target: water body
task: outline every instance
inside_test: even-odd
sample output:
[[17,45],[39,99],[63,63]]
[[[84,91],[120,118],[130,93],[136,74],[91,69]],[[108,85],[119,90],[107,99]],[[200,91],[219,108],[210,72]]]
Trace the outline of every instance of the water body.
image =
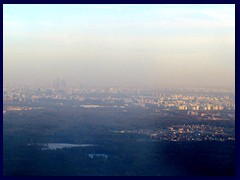
[[30,145],[39,145],[44,146],[40,149],[43,150],[53,150],[67,148],[81,147],[85,147],[96,146],[98,145],[90,144],[77,144],[61,143],[47,143],[43,144],[27,144]]
[[106,154],[88,154],[88,157],[92,158],[90,159],[101,157],[99,158],[103,158],[108,159],[108,155]]

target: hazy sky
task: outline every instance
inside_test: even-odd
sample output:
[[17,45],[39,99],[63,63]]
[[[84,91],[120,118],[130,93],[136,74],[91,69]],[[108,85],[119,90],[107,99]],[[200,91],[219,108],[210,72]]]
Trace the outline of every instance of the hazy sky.
[[86,84],[106,85],[111,84],[124,84],[161,86],[165,85],[198,86],[235,86],[235,5],[157,5],[152,5],[3,5],[3,22],[4,82],[27,84],[51,84],[54,79],[59,78],[65,79],[69,85]]

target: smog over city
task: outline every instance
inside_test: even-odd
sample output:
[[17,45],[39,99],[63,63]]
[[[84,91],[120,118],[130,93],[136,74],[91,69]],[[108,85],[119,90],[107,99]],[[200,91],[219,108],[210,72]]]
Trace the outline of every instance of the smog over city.
[[235,172],[235,4],[82,4],[3,4],[3,176],[10,176],[205,176],[234,176]]

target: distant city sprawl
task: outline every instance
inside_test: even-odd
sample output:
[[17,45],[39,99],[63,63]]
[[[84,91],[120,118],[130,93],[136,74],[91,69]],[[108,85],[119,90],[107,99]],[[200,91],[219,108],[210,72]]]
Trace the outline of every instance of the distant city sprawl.
[[235,95],[233,92],[214,89],[186,89],[186,91],[175,89],[163,89],[161,93],[160,89],[158,91],[149,89],[129,88],[37,88],[15,87],[8,87],[4,86],[4,112],[15,110],[30,110],[36,108],[43,108],[48,105],[55,106],[61,106],[70,105],[74,107],[85,108],[117,108],[127,112],[129,107],[136,107],[153,110],[155,113],[159,113],[163,115],[172,115],[177,112],[181,115],[195,116],[200,120],[220,120],[235,119],[235,111],[232,113],[235,108]]

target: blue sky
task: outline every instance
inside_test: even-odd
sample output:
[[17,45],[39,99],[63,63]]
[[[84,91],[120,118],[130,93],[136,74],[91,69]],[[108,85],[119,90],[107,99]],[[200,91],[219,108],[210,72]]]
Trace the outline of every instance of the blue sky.
[[24,82],[35,83],[45,83],[51,79],[62,77],[72,84],[87,83],[109,84],[113,83],[122,84],[126,83],[140,85],[154,85],[152,86],[177,84],[181,85],[226,86],[234,86],[235,82],[235,5],[224,5],[104,5],[9,5],[3,5],[4,51],[4,77],[7,82],[21,82],[24,78]]

